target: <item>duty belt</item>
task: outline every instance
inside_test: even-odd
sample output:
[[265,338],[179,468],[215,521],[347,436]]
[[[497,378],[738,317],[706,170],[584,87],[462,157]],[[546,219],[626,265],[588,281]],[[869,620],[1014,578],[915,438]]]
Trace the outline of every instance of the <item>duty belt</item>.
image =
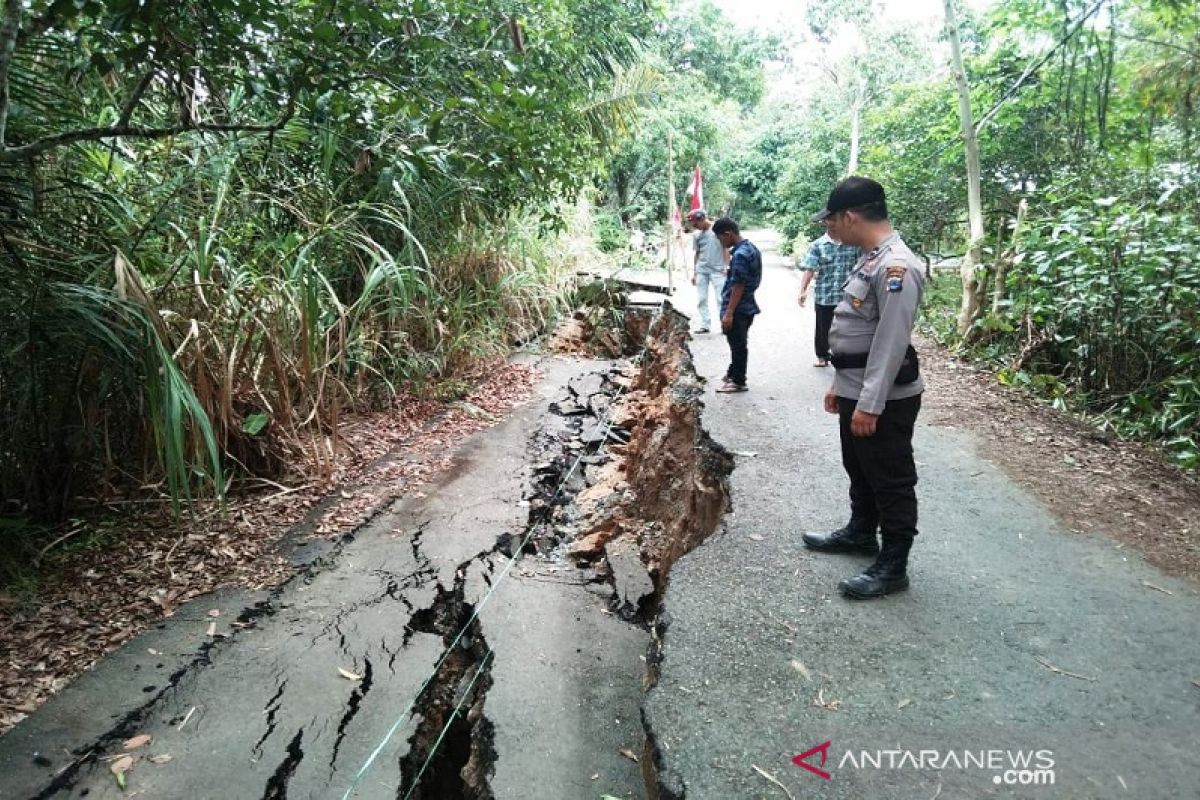
[[[905,384],[915,382],[919,376],[919,359],[915,349],[910,344],[906,350],[905,355],[895,380],[895,384]],[[868,363],[869,353],[837,354],[831,354],[830,363],[837,369],[865,369]]]

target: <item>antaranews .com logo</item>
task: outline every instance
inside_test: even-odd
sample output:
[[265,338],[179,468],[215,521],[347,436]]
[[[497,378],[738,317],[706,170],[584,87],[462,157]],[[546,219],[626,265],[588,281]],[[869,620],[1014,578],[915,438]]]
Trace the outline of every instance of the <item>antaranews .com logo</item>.
[[[969,749],[957,750],[922,749],[852,750],[847,749],[830,769],[845,770],[956,770],[978,770],[992,773],[991,781],[997,785],[1022,786],[1052,786],[1055,782],[1055,762],[1052,750],[1001,750],[995,749],[973,750]],[[793,764],[825,780],[833,780],[833,774],[825,769],[827,763],[834,760],[830,753],[832,742],[827,741],[792,758]]]

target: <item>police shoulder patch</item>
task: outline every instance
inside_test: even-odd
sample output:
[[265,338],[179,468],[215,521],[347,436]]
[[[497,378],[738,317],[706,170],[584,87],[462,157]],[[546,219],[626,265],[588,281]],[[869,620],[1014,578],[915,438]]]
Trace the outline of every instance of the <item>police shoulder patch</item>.
[[885,278],[886,288],[889,293],[902,291],[906,268],[902,266],[891,266],[886,269]]

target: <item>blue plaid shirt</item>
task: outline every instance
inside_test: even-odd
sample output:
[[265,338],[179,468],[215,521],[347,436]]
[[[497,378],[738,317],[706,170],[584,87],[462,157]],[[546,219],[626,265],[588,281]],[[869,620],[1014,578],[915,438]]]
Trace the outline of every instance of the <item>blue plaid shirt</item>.
[[814,285],[814,302],[820,305],[835,306],[841,302],[843,294],[842,287],[850,273],[862,255],[861,248],[835,243],[826,233],[811,243],[800,269],[815,272]]
[[762,259],[759,249],[745,238],[730,249],[731,258],[728,275],[722,289],[720,312],[723,318],[731,300],[732,287],[737,284],[742,284],[744,288],[740,302],[734,310],[735,315],[755,315],[761,312],[755,300],[755,292],[761,283],[762,275]]

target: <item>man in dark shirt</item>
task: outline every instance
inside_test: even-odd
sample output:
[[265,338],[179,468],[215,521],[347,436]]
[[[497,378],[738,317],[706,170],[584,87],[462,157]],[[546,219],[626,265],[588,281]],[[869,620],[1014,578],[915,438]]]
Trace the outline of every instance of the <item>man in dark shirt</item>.
[[731,362],[722,385],[715,391],[723,393],[747,392],[746,377],[748,353],[748,331],[760,309],[755,301],[755,292],[762,280],[762,259],[758,248],[741,236],[736,221],[724,216],[713,224],[712,230],[724,247],[730,250],[730,266],[728,276],[723,287],[721,301],[721,324],[730,346]]

